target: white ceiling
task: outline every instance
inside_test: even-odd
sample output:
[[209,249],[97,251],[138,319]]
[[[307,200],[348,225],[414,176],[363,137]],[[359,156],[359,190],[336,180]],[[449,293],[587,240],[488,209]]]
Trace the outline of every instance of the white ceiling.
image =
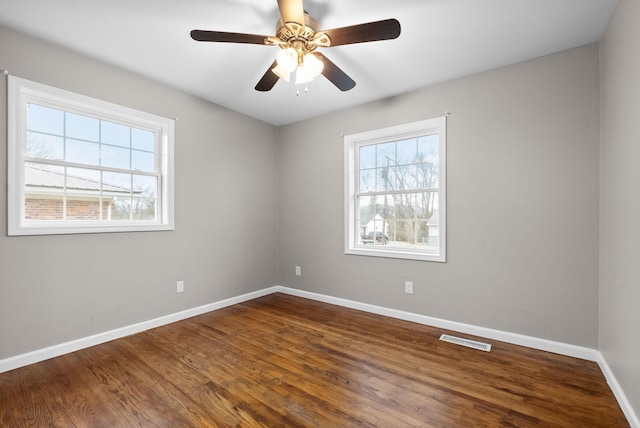
[[257,92],[253,88],[275,58],[278,47],[240,44],[196,42],[189,37],[190,30],[198,29],[273,35],[279,14],[276,0],[0,0],[0,24],[63,46],[165,83],[215,103],[276,125],[286,124],[367,102],[400,94],[425,86],[594,42],[600,40],[617,0],[304,0],[304,8],[320,22],[321,30],[396,17],[401,23],[402,31],[399,39],[322,49],[323,53],[357,82],[356,88],[342,93],[322,76],[309,85],[309,92],[295,96],[296,86],[280,80],[270,92]]

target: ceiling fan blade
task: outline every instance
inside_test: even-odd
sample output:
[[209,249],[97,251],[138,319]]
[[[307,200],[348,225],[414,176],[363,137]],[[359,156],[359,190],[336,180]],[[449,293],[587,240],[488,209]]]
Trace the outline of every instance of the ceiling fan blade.
[[400,35],[401,29],[399,21],[395,19],[384,20],[344,27],[337,28],[329,30],[324,30],[321,32],[328,35],[331,40],[331,46],[337,46],[358,43],[394,39]]
[[269,91],[272,89],[279,79],[279,77],[274,73],[273,73],[272,69],[277,66],[277,61],[274,61],[272,65],[268,69],[267,71],[260,80],[255,87],[255,90],[264,92],[265,91]]
[[355,81],[350,78],[347,74],[325,56],[317,51],[313,53],[324,63],[324,67],[322,73],[327,79],[333,83],[336,87],[342,91],[347,91],[351,89],[356,85]]
[[278,0],[278,5],[282,19],[283,23],[294,22],[303,25],[305,24],[303,4],[302,0]]
[[267,36],[250,34],[202,30],[192,30],[190,34],[193,39],[197,41],[218,42],[242,43],[251,44],[258,44],[263,45]]

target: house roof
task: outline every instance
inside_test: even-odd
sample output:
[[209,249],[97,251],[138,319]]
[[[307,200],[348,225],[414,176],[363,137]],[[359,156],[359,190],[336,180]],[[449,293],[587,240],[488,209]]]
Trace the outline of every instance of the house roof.
[[[25,165],[25,183],[27,187],[65,188],[65,178],[63,174],[50,168],[45,165],[38,166],[32,165]],[[101,190],[99,181],[68,174],[66,178],[66,188],[77,190],[100,191]],[[106,183],[102,183],[102,191],[130,194],[129,189],[115,185]]]
[[368,209],[362,210],[361,208],[360,217],[360,223],[364,225],[367,224],[377,216],[382,220],[383,220],[379,213],[373,213],[369,210]]

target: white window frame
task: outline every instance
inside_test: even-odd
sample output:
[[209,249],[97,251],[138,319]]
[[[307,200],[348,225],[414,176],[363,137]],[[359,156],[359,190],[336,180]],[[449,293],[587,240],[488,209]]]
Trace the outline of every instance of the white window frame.
[[[7,215],[9,236],[117,232],[174,230],[174,121],[155,115],[13,76],[8,76],[8,192]],[[154,132],[156,137],[157,163],[156,168],[160,175],[157,198],[157,218],[153,220],[36,220],[25,218],[25,163],[27,159],[26,143],[27,139],[27,104],[35,104],[125,125]]]
[[[345,187],[344,191],[345,221],[344,231],[345,239],[345,254],[441,262],[446,262],[446,116],[435,118],[401,125],[344,136],[344,179]],[[437,194],[438,202],[439,246],[437,251],[431,251],[381,245],[364,245],[359,243],[359,229],[357,211],[359,207],[357,203],[359,180],[359,147],[370,144],[377,144],[396,141],[435,133],[439,134],[438,161],[438,179],[439,185]]]

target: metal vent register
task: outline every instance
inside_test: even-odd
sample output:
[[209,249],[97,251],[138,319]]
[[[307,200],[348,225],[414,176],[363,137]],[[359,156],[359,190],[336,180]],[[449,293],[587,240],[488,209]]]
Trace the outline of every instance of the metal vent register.
[[440,340],[455,344],[456,344],[488,352],[492,351],[491,350],[491,345],[486,343],[476,341],[462,338],[444,334],[440,335]]

